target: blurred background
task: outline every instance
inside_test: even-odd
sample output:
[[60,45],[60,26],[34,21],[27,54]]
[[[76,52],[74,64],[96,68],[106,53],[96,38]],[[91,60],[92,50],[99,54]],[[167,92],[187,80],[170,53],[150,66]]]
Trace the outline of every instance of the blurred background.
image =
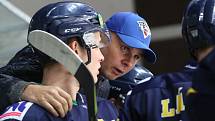
[[[163,73],[164,72],[177,71],[181,69],[189,58],[188,49],[187,51],[186,45],[181,35],[181,22],[183,11],[188,1],[174,0],[167,0],[163,1],[153,0],[78,0],[90,4],[103,14],[105,20],[115,12],[120,11],[131,11],[136,12],[146,20],[151,30],[152,34],[152,41],[150,47],[154,50],[157,55],[157,61],[154,65],[146,62],[142,62],[143,65],[150,70],[155,74]],[[32,16],[38,9],[47,4],[51,2],[56,2],[60,0],[0,0],[0,58],[0,67],[6,64],[15,53],[27,44],[26,41],[28,24]]]

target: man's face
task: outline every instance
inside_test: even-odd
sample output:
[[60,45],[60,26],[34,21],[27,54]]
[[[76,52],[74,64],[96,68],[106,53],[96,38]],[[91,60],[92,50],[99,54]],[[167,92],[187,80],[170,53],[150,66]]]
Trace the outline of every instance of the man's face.
[[103,75],[107,78],[111,80],[113,80],[123,75],[132,69],[137,62],[141,59],[142,55],[142,49],[132,48],[123,43],[122,41],[115,33],[111,32],[112,38],[112,40],[110,44],[106,47],[101,49],[102,53],[104,56],[104,61],[101,63],[102,65],[100,72]]

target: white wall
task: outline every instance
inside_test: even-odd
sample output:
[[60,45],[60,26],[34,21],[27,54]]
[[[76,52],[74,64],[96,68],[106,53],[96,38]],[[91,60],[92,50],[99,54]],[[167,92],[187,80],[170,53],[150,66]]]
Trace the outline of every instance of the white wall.
[[[101,13],[104,17],[106,20],[110,15],[111,17],[112,13],[119,11],[134,11],[134,4],[132,0],[78,0],[84,2],[85,2],[90,4],[99,11],[101,11]],[[56,2],[60,0],[7,0],[9,1],[15,5],[26,13],[30,16],[32,16],[38,9],[47,4],[51,2]]]

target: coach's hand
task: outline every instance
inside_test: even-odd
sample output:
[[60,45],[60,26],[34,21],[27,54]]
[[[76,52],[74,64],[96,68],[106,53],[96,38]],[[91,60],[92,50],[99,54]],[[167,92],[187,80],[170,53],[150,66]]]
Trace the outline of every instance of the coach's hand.
[[58,87],[52,86],[34,85],[28,85],[25,89],[21,97],[22,100],[26,100],[37,104],[43,107],[53,114],[54,116],[59,117],[57,116],[63,117],[65,116],[69,109],[70,110],[72,107],[72,97],[66,92],[60,88]]

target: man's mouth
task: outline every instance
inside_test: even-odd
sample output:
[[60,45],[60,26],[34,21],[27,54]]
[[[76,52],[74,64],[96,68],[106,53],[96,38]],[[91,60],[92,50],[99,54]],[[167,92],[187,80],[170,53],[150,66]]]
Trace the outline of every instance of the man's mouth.
[[112,70],[114,70],[112,72],[116,75],[118,76],[119,75],[123,74],[123,71],[119,69],[114,67]]

